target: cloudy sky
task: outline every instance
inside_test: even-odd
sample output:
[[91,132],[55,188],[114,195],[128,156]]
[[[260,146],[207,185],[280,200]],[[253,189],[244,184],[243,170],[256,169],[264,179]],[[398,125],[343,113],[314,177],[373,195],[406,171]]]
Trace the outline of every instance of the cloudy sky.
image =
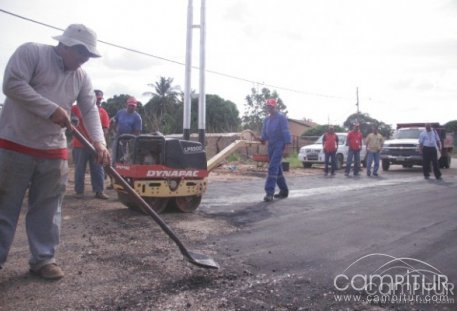
[[[356,91],[358,87],[360,111],[386,123],[432,121],[445,122],[457,119],[457,1],[443,0],[206,0],[207,19],[206,76],[206,93],[218,95],[237,104],[242,115],[246,96],[252,88],[267,87],[278,92],[288,108],[290,117],[298,119],[308,118],[320,123],[342,124],[349,114],[356,112]],[[131,94],[145,103],[148,99],[141,94],[152,89],[146,84],[157,82],[161,76],[174,78],[175,84],[184,87],[184,69],[186,38],[187,0],[133,0],[127,1],[109,0],[84,0],[74,1],[52,0],[0,0],[0,9],[62,29],[72,23],[83,23],[95,30],[100,40],[143,52],[158,57],[145,56],[100,43],[99,48],[104,57],[90,61],[83,66],[90,73],[95,87],[105,91],[105,98],[120,94]],[[9,57],[21,43],[31,41],[52,44],[57,43],[50,38],[62,32],[0,12],[0,25],[2,32],[0,55],[0,69],[2,73]],[[198,66],[199,42],[199,30],[194,30],[193,66]],[[199,23],[200,0],[194,0],[194,25]],[[198,70],[193,70],[192,87],[198,92]],[[0,103],[5,99],[1,93]]]

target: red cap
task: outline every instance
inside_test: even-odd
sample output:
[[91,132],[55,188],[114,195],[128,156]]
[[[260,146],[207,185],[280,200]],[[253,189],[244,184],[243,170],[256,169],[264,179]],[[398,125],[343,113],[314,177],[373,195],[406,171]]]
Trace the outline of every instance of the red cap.
[[129,97],[127,100],[127,105],[134,106],[136,107],[137,105],[137,100],[133,97]]
[[277,100],[275,98],[271,98],[266,100],[266,105],[269,106],[276,107],[277,105]]

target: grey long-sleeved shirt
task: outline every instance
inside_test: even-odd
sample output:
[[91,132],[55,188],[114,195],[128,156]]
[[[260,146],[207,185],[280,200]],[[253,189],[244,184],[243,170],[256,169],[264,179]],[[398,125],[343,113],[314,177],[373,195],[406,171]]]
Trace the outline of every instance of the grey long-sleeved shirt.
[[27,43],[20,46],[11,57],[6,68],[3,83],[3,91],[6,96],[5,104],[0,119],[0,138],[32,148],[44,150],[66,148],[67,144],[65,134],[65,129],[54,123],[49,119],[52,114],[59,106],[66,110],[69,116],[72,103],[76,101],[82,113],[85,125],[93,141],[105,143],[98,110],[95,103],[95,96],[90,78],[81,67],[74,71],[64,71],[63,59],[57,54],[53,46],[34,43]]

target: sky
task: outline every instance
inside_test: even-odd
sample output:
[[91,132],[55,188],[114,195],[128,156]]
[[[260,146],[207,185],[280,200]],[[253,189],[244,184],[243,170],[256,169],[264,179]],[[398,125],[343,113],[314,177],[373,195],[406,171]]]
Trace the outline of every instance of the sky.
[[[310,119],[320,124],[342,125],[346,118],[357,111],[357,91],[360,112],[391,125],[407,122],[446,122],[457,119],[457,0],[206,0],[206,93],[218,95],[235,103],[243,116],[246,95],[251,94],[251,88],[276,90],[288,109],[288,117],[296,119]],[[73,23],[82,23],[96,31],[99,40],[146,53],[157,57],[146,56],[101,43],[97,46],[104,57],[91,60],[83,66],[90,75],[95,88],[102,89],[106,99],[118,94],[130,94],[145,103],[150,99],[142,94],[154,90],[149,86],[163,77],[170,77],[184,91],[187,14],[188,1],[184,0],[108,0],[84,0],[74,1],[52,0],[0,0],[0,9],[62,29]],[[0,12],[0,27],[2,34],[0,45],[0,70],[2,74],[10,56],[19,45],[26,42],[37,42],[56,45],[52,37],[62,32]],[[196,27],[193,32],[192,66],[199,66],[199,31]],[[194,24],[199,24],[201,0],[193,0]],[[199,93],[199,74],[196,68],[192,73],[191,88]],[[4,101],[4,95],[0,93],[0,102]]]

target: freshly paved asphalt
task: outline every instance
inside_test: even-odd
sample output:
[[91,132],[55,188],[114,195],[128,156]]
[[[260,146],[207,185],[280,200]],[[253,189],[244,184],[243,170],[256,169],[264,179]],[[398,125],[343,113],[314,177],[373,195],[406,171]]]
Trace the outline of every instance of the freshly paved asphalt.
[[[451,169],[443,169],[443,181],[425,180],[419,167],[408,169],[393,166],[389,172],[381,172],[381,177],[368,177],[364,175],[360,177],[345,177],[340,170],[335,177],[324,177],[321,169],[313,169],[315,174],[311,176],[287,178],[290,189],[289,198],[268,203],[263,202],[263,180],[211,183],[200,208],[203,213],[225,219],[239,228],[235,233],[217,238],[216,242],[220,251],[219,256],[242,263],[255,273],[277,278],[294,275],[304,275],[316,286],[334,290],[334,278],[355,261],[365,255],[376,254],[358,262],[354,267],[356,273],[372,273],[389,259],[385,254],[397,258],[414,258],[415,269],[423,269],[418,260],[431,265],[449,278],[449,282],[457,286],[457,169],[455,160]],[[457,302],[449,310],[457,307]]]

